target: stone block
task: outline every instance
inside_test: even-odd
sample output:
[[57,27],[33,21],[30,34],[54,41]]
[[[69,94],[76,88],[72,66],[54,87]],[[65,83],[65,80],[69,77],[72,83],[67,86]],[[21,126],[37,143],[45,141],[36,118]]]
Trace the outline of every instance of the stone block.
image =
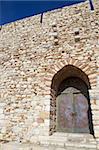
[[49,113],[45,111],[44,112],[40,112],[40,118],[44,119],[48,119],[49,117]]
[[0,108],[0,114],[3,114],[3,110],[4,109]]

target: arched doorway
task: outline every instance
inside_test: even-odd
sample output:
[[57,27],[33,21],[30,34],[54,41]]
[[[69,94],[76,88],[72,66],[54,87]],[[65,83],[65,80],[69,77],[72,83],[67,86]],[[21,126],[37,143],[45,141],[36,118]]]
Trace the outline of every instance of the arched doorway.
[[84,81],[77,77],[70,77],[60,83],[58,90],[58,94],[56,100],[56,130],[59,132],[82,133],[93,133],[93,130],[91,122],[91,114],[90,103],[88,90],[87,86],[84,82]]
[[69,65],[64,67],[54,75],[52,82],[51,89],[51,101],[50,121],[51,125],[50,127],[50,131],[51,135],[53,132],[61,132],[80,133],[90,133],[94,135],[92,118],[91,107],[89,94],[88,90],[91,88],[90,83],[88,77],[83,71],[76,67],[72,65]]

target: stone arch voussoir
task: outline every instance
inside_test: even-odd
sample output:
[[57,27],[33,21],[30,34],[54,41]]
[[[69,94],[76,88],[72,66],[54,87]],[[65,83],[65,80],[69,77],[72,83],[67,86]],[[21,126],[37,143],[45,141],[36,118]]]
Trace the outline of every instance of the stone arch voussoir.
[[57,62],[57,64],[55,64],[51,67],[48,69],[48,72],[46,76],[47,84],[45,84],[49,87],[51,87],[51,82],[55,74],[64,67],[68,65],[72,65],[80,69],[88,76],[91,87],[91,88],[95,86],[96,86],[96,75],[97,75],[95,70],[93,69],[92,68],[89,62],[84,63],[78,60],[73,58],[70,58],[67,60],[62,59],[61,61]]

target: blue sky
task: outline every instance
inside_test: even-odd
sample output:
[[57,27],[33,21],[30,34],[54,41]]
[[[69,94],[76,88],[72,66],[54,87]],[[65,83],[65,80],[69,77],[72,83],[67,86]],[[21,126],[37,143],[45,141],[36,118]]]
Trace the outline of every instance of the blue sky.
[[6,0],[8,1],[4,0],[1,0],[0,3],[0,25],[1,25],[14,21],[30,16],[32,16],[36,14],[41,14],[39,13],[45,12],[49,10],[54,10],[52,9],[60,8],[62,7],[71,5],[77,3],[87,1],[85,0],[48,0],[50,1],[46,0],[39,0],[33,1],[35,0],[26,1],[20,0],[22,1],[18,0],[16,1]]

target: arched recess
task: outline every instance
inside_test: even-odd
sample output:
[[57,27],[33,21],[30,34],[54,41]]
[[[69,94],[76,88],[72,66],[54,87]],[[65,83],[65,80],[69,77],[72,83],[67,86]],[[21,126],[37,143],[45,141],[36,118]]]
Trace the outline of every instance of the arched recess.
[[[80,87],[81,86],[78,86],[74,88],[78,89],[76,88],[78,87],[79,90],[87,97],[88,101],[89,108],[88,113],[89,129],[90,133],[93,134],[94,134],[93,127],[92,119],[91,108],[89,95],[88,90],[91,89],[90,81],[89,80],[88,75],[85,74],[87,73],[85,73],[80,69],[79,68],[72,65],[66,65],[66,66],[59,70],[54,76],[52,80],[51,89],[51,94],[50,107],[51,105],[50,112],[50,134],[52,134],[52,133],[57,131],[56,126],[57,121],[56,123],[57,116],[56,113],[56,100],[58,95],[59,95],[62,88],[60,88],[62,84],[66,83],[63,87],[65,89],[66,87],[65,86],[68,86],[67,83],[67,80],[73,80],[78,82],[81,81],[80,83],[84,85],[83,88],[85,85],[86,89],[85,93],[84,94]],[[71,85],[69,85],[73,87],[75,86]],[[71,83],[72,85],[72,82]]]

